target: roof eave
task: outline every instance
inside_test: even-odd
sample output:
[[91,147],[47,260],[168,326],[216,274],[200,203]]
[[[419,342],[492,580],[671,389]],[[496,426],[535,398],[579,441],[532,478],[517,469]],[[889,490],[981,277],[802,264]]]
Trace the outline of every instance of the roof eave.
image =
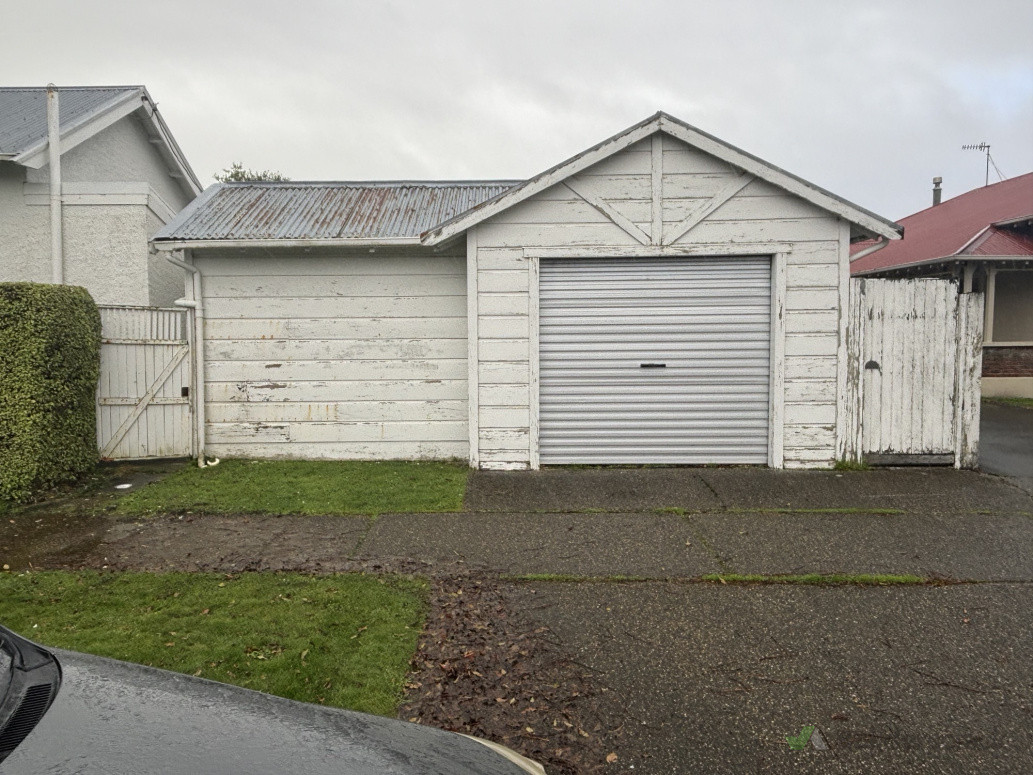
[[945,256],[913,262],[869,269],[856,272],[855,277],[863,277],[913,269],[917,269],[939,265],[971,263],[1020,262],[1033,262],[1033,255],[997,255],[954,254]]
[[175,176],[182,181],[182,185],[196,198],[204,189],[164,120],[146,89],[143,89],[142,107],[154,133],[161,141],[162,155]]
[[[141,87],[134,89],[116,97],[98,109],[69,124],[60,134],[62,155],[122,118],[131,114],[143,104],[144,91]],[[38,169],[47,164],[49,140],[44,139],[14,156],[13,161],[23,166]]]
[[281,239],[277,238],[265,239],[169,239],[155,238],[150,241],[154,249],[162,251],[193,250],[244,249],[266,249],[277,250],[307,248],[375,248],[382,247],[423,246],[419,237],[408,238],[346,238],[324,239]]
[[[173,176],[187,192],[196,197],[204,189],[172,135],[146,89],[142,87],[134,87],[94,111],[67,125],[61,132],[61,153],[66,153],[123,118],[141,109],[146,119],[150,133],[160,140],[160,152]],[[28,168],[39,169],[47,163],[49,140],[45,139],[11,157],[14,162]]]
[[1024,223],[1033,220],[1033,213],[1030,214],[1004,220],[994,222],[990,225],[997,227],[1006,227]]

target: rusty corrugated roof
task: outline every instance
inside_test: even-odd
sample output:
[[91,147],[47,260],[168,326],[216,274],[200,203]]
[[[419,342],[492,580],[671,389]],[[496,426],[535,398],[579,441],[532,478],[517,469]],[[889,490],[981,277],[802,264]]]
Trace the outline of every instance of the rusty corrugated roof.
[[506,191],[521,181],[394,181],[390,182],[271,182],[226,183],[213,186],[154,236],[155,241],[398,239],[414,239],[427,230]]

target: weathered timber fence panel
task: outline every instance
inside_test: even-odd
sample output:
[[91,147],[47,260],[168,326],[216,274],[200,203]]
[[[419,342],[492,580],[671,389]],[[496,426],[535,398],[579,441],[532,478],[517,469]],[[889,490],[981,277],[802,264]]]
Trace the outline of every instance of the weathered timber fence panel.
[[107,459],[137,459],[191,456],[193,445],[189,387],[191,383],[190,333],[189,310],[113,306],[101,306],[100,310],[102,326],[101,366],[97,400],[97,434],[101,457]]
[[956,283],[946,280],[922,279],[857,279],[851,280],[851,301],[848,337],[848,423],[845,429],[845,458],[880,464],[952,464],[956,467],[973,467],[977,464],[983,298],[981,294],[961,294]]

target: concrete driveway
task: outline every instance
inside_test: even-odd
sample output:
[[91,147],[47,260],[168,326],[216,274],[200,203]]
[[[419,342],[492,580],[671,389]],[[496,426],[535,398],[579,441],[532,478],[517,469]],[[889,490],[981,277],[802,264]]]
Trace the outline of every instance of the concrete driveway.
[[1033,494],[1033,409],[984,402],[981,411],[979,461],[983,471],[1013,478],[1016,484]]

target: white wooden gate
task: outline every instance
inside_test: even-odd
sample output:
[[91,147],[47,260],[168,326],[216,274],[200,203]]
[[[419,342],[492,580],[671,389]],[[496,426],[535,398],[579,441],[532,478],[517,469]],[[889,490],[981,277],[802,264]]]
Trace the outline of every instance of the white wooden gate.
[[954,281],[930,279],[855,279],[851,280],[850,318],[848,336],[848,422],[845,457],[875,464],[952,464],[956,467],[974,467],[977,461],[979,421],[983,294],[961,294]]
[[189,310],[114,306],[101,306],[100,310],[102,325],[101,367],[98,387],[97,414],[98,448],[103,459],[135,459],[191,456],[193,447],[190,396],[191,372]]

